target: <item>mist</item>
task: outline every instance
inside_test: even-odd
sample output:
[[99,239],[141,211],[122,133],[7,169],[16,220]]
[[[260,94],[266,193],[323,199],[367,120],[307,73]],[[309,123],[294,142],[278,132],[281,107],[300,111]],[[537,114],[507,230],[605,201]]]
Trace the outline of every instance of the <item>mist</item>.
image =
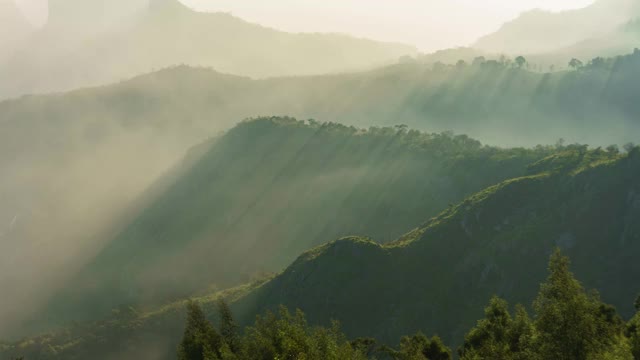
[[[549,221],[598,212],[591,202],[592,187],[618,191],[607,204],[618,216],[602,217],[623,249],[636,234],[632,219],[640,205],[636,179],[640,81],[640,7],[635,0],[417,1],[304,1],[282,0],[266,6],[260,1],[144,0],[129,1],[51,0],[47,2],[0,0],[0,289],[0,340],[0,358],[40,353],[49,340],[56,356],[90,357],[93,349],[119,344],[103,354],[105,359],[146,357],[171,358],[185,319],[182,307],[189,297],[210,305],[213,295],[230,298],[244,319],[254,319],[258,311],[300,301],[316,311],[311,319],[325,325],[331,317],[321,312],[335,307],[343,315],[349,300],[310,295],[335,292],[328,286],[334,271],[357,284],[351,275],[385,278],[385,268],[374,267],[379,255],[398,268],[398,280],[415,271],[449,278],[446,266],[431,269],[421,256],[438,263],[438,250],[449,256],[465,250],[467,237],[482,236],[492,247],[501,236],[524,239],[527,234],[511,232],[511,221],[551,242],[571,243],[561,222],[548,235],[540,214],[561,208]],[[482,309],[470,308],[427,328],[463,338],[461,330]],[[554,207],[555,195],[541,205],[526,197],[528,180],[537,187],[561,188],[574,197]],[[493,254],[483,254],[451,267],[492,275]],[[502,192],[514,188],[516,198],[536,208],[526,213],[511,205],[496,208]],[[513,291],[516,280],[478,290],[477,302],[488,290]],[[458,282],[437,293],[443,304],[464,285]],[[410,321],[394,325],[393,334],[424,329]],[[422,233],[456,246],[442,250]],[[355,321],[348,325],[350,336],[367,327]],[[409,252],[417,266],[403,270]],[[105,332],[124,324],[131,327],[115,334]],[[395,278],[398,292],[413,293]],[[345,248],[330,241],[347,236]],[[132,333],[139,346],[123,342]],[[83,339],[100,332],[83,349]],[[489,207],[496,218],[480,216]],[[351,264],[369,264],[354,272]],[[531,250],[546,256],[548,248]],[[589,173],[602,182],[590,183]],[[418,307],[409,303],[402,313]],[[507,270],[495,279],[507,279]]]

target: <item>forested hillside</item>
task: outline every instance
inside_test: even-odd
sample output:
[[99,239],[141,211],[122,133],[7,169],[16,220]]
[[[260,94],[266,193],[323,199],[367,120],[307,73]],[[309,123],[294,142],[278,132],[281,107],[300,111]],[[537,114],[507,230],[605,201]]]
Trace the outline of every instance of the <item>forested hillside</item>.
[[487,189],[450,208],[393,243],[382,246],[364,238],[347,238],[324,245],[304,254],[282,274],[239,302],[242,312],[253,314],[282,304],[303,309],[312,323],[323,323],[330,318],[340,319],[348,336],[371,336],[388,341],[418,330],[438,334],[448,341],[458,340],[480,315],[486,299],[496,294],[512,302],[525,303],[535,295],[537,284],[544,279],[544,260],[556,246],[572,258],[576,275],[589,287],[600,291],[603,300],[616,306],[625,317],[632,316],[632,302],[639,290],[632,280],[640,276],[640,264],[635,255],[640,249],[640,227],[636,220],[640,215],[640,149],[636,148],[628,156],[577,147],[550,157],[531,166],[529,175],[509,180]]
[[[104,314],[120,304],[156,303],[183,296],[211,285],[223,287],[245,281],[254,273],[279,271],[295,259],[298,254],[330,239],[355,234],[367,235],[381,243],[393,240],[427,217],[434,216],[442,209],[485,187],[526,173],[527,166],[557,151],[555,147],[504,149],[485,146],[466,136],[422,133],[402,127],[362,130],[337,124],[299,121],[291,118],[261,118],[242,123],[212,144],[202,144],[200,149],[209,148],[193,165],[126,226],[79,274],[67,283],[47,312],[53,319],[56,313],[62,320],[94,318]],[[35,319],[41,323],[44,318],[40,315]]]
[[[563,137],[567,143],[618,144],[637,141],[640,111],[634,96],[640,89],[640,52],[624,57],[594,60],[569,72],[542,74],[493,60],[449,66],[409,63],[358,74],[255,80],[220,74],[204,68],[177,67],[143,76],[115,85],[46,96],[30,96],[0,103],[0,167],[6,176],[0,177],[0,232],[3,236],[3,254],[11,254],[10,258],[0,263],[7,269],[16,269],[12,277],[0,279],[2,286],[17,289],[10,297],[15,304],[36,306],[70,274],[74,272],[128,221],[131,201],[182,156],[188,148],[228,128],[241,119],[262,114],[284,114],[367,127],[405,125],[430,132],[453,130],[495,145],[532,146],[538,143],[550,144]],[[36,281],[18,264],[33,263],[35,247],[50,256],[38,258],[36,271],[44,276]],[[21,319],[20,312],[11,311],[1,316],[6,324]]]
[[[218,299],[230,301],[240,326],[254,324],[247,336],[264,336],[258,344],[265,346],[276,339],[269,337],[278,328],[284,331],[282,341],[292,341],[306,332],[296,317],[287,317],[285,312],[277,319],[254,322],[255,316],[282,305],[303,310],[310,325],[329,325],[329,319],[339,320],[348,338],[369,337],[402,351],[421,349],[429,343],[419,336],[405,339],[396,347],[401,336],[418,332],[440,335],[446,343],[468,359],[486,358],[500,351],[506,359],[546,359],[545,354],[569,354],[568,359],[590,359],[596,354],[613,359],[632,359],[630,353],[640,356],[637,314],[626,326],[607,302],[614,304],[624,319],[630,319],[640,307],[640,303],[633,304],[639,289],[632,285],[640,270],[634,256],[640,243],[640,229],[635,221],[640,211],[640,148],[631,149],[629,154],[571,146],[530,166],[528,176],[512,179],[486,189],[453,206],[397,240],[383,246],[365,238],[351,237],[332,242],[305,253],[280,275],[239,288],[199,298],[205,312],[220,325],[220,318],[215,316]],[[152,311],[143,311],[125,307],[115,310],[109,320],[78,325],[74,328],[4,346],[3,356],[26,354],[35,359],[81,358],[87,354],[124,358],[153,353],[156,358],[174,358],[184,320],[184,300]],[[588,288],[600,290],[601,298],[586,293],[567,271],[567,262],[557,254],[553,255],[547,279],[545,262],[555,247],[572,256],[572,269]],[[502,300],[492,299],[483,318],[483,309],[493,294],[528,307],[532,317],[524,316],[524,309],[516,309],[512,316]],[[349,344],[371,350],[371,341],[362,339]],[[555,326],[560,321],[568,321],[560,331]],[[303,346],[305,340],[299,338],[293,343]],[[571,312],[572,317],[563,319],[565,312]],[[283,349],[265,347],[260,351]],[[514,331],[524,336],[511,337]],[[600,329],[592,334],[590,326]]]

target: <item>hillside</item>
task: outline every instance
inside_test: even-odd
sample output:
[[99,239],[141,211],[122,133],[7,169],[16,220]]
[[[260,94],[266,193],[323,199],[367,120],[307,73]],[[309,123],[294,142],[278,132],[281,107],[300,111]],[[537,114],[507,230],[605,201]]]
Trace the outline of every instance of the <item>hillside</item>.
[[[640,8],[636,0],[597,0],[594,4],[581,9],[558,12],[535,10],[524,13],[512,21],[505,24],[496,32],[482,37],[472,47],[493,53],[503,53],[515,55],[528,55],[552,52],[568,48],[591,39],[601,38],[614,32],[625,23],[640,15]],[[596,56],[598,50],[594,47],[591,58]],[[600,57],[608,54],[601,53]],[[596,22],[599,26],[593,26]]]
[[[416,54],[415,48],[399,44],[383,43],[336,34],[291,34],[252,24],[226,13],[204,13],[193,11],[176,0],[153,0],[143,7],[140,1],[128,2],[109,2],[106,8],[94,1],[81,1],[69,2],[65,0],[54,4],[52,20],[24,46],[26,50],[16,54],[8,63],[0,67],[0,99],[27,94],[66,90],[110,83],[170,66],[182,64],[211,67],[222,72],[254,77],[319,74],[365,69],[396,62],[399,56]],[[116,26],[112,23],[124,17]]]
[[303,255],[282,274],[241,301],[237,306],[251,314],[279,304],[302,308],[313,322],[324,322],[330,318],[340,319],[349,336],[371,336],[391,342],[401,334],[420,330],[429,334],[438,333],[447,341],[456,342],[481,314],[487,299],[496,293],[514,303],[525,303],[535,295],[538,283],[545,278],[545,260],[554,247],[559,247],[572,258],[576,275],[585,281],[585,287],[599,289],[604,301],[614,304],[628,319],[632,313],[632,303],[639,289],[631,285],[640,272],[635,256],[640,249],[640,229],[636,220],[640,214],[640,154],[638,147],[629,156],[617,159],[599,150],[585,152],[584,148],[577,148],[544,160],[532,166],[530,175],[510,180],[489,188],[452,207],[396,241],[382,246],[362,238],[347,238],[322,246]]
[[[153,304],[185,296],[212,285],[223,287],[243,282],[256,273],[279,271],[304,251],[331,239],[353,234],[367,234],[380,243],[391,241],[425,218],[489,185],[524,174],[528,165],[554,152],[556,148],[522,149],[502,149],[484,146],[465,136],[421,133],[400,128],[373,128],[367,131],[336,124],[307,123],[288,118],[263,118],[241,123],[213,144],[208,144],[209,150],[135,218],[65,285],[47,309],[46,316],[53,322],[89,319],[101,316],[120,304]],[[36,322],[46,319],[38,314]]]
[[[6,176],[0,177],[0,233],[3,237],[2,265],[14,272],[12,277],[0,277],[1,286],[17,289],[7,302],[38,307],[48,294],[96,253],[131,217],[129,205],[144,189],[180,159],[188,148],[228,128],[241,119],[262,114],[290,114],[303,119],[313,118],[359,126],[393,126],[403,124],[430,132],[453,130],[489,143],[516,146],[533,146],[539,143],[555,143],[559,137],[568,141],[604,145],[637,141],[639,111],[634,95],[640,91],[640,52],[630,55],[596,62],[577,71],[543,74],[517,69],[495,62],[457,67],[435,67],[414,63],[393,66],[375,71],[353,74],[257,80],[222,74],[203,68],[179,67],[167,69],[114,85],[46,96],[30,96],[0,103],[0,167]],[[22,320],[24,314],[7,306],[0,313],[3,324]],[[38,258],[36,271],[44,275],[35,282],[29,270],[19,268],[21,263],[32,262]],[[40,251],[50,254],[45,258],[39,257]]]
[[[596,150],[586,151],[584,147],[567,147],[562,153],[551,156],[530,166],[528,176],[511,179],[486,189],[451,207],[394,242],[382,245],[362,237],[350,237],[328,243],[303,254],[286,270],[272,280],[256,282],[249,286],[199,298],[210,315],[214,312],[214,300],[221,296],[234,303],[234,312],[241,315],[241,324],[253,323],[254,315],[281,304],[304,310],[312,324],[327,324],[329,318],[340,320],[349,337],[370,336],[393,345],[399,336],[420,330],[428,334],[440,334],[448,344],[459,344],[463,335],[482,315],[482,309],[492,295],[497,294],[514,303],[528,304],[538,290],[538,285],[546,276],[546,259],[556,246],[572,256],[575,275],[585,280],[585,287],[599,289],[604,301],[613,303],[628,320],[633,312],[632,304],[638,290],[630,285],[640,272],[635,256],[640,242],[640,229],[634,219],[640,215],[640,153],[638,147],[627,156]],[[138,312],[122,308],[108,319],[12,344],[6,344],[5,356],[12,354],[29,354],[33,359],[80,358],[99,349],[102,356],[131,356],[153,350],[157,359],[172,358],[185,320],[181,301],[152,311]]]

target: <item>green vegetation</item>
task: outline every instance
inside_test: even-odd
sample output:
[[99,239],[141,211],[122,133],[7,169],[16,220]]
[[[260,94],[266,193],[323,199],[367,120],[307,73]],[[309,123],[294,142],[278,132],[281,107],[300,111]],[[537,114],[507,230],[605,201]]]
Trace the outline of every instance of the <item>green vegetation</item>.
[[[639,53],[589,63],[588,58],[580,58],[586,65],[580,69],[546,74],[515,68],[506,60],[481,60],[454,65],[401,64],[374,71],[353,74],[256,80],[221,74],[208,69],[181,66],[156,72],[114,85],[46,96],[29,96],[0,103],[0,166],[4,175],[0,180],[0,218],[5,245],[14,250],[10,260],[17,275],[3,281],[2,287],[15,289],[8,300],[20,310],[38,298],[24,313],[5,310],[16,327],[58,287],[60,281],[71,277],[149,204],[130,202],[181,158],[186,150],[220,131],[229,129],[237,120],[261,114],[288,114],[303,119],[312,118],[367,127],[409,126],[414,129],[436,132],[451,130],[492,144],[530,147],[539,143],[548,144],[563,136],[567,141],[603,145],[637,142],[640,112],[635,96],[638,92],[640,61]],[[405,208],[413,217],[381,236],[362,226],[322,235],[318,229],[328,223],[319,223],[311,229],[320,235],[307,245],[354,233],[372,236],[378,241],[393,238],[443,208],[481,188],[471,188],[427,210]],[[40,252],[56,255],[41,260],[36,271],[43,276],[36,278],[17,264],[30,262],[35,247]],[[285,254],[278,264],[286,264],[293,254]],[[145,199],[152,202],[161,191]],[[504,176],[483,187],[503,181]],[[431,199],[425,197],[423,203],[431,205]],[[309,239],[303,232],[298,238]],[[528,63],[536,62],[528,55]]]
[[382,246],[359,238],[348,238],[325,245],[299,257],[286,271],[236,303],[238,314],[256,313],[281,305],[303,309],[312,323],[322,324],[329,318],[339,319],[349,337],[373,337],[388,343],[408,332],[438,333],[447,343],[455,343],[480,315],[483,303],[494,294],[516,303],[526,303],[536,295],[536,284],[543,280],[545,269],[539,265],[554,247],[561,247],[574,261],[576,272],[590,288],[598,289],[606,301],[615,305],[627,319],[632,316],[629,299],[635,298],[637,290],[629,285],[640,272],[634,255],[639,251],[640,227],[634,220],[640,216],[639,182],[640,158],[638,148],[627,155],[616,155],[600,149],[586,151],[579,147],[548,158],[532,166],[529,176],[509,180],[480,192],[453,206],[396,241]]
[[[60,347],[58,342],[68,338],[70,330],[42,339],[35,339],[4,347],[0,352],[3,357],[19,354],[27,354],[29,359],[37,360],[86,358],[107,359],[119,353],[118,358],[133,358],[148,351],[147,342],[161,340],[158,334],[176,334],[181,324],[185,324],[181,340],[165,337],[161,347],[155,349],[154,359],[172,359],[176,350],[178,360],[244,360],[305,359],[316,360],[335,359],[452,360],[452,352],[438,336],[430,338],[419,332],[411,336],[403,336],[397,347],[390,347],[372,338],[358,338],[349,342],[336,320],[327,327],[310,325],[301,309],[292,313],[281,305],[276,313],[269,311],[256,316],[253,323],[240,332],[228,305],[220,296],[213,298],[178,303],[173,306],[176,310],[187,308],[179,318],[165,310],[152,316],[153,320],[142,320],[150,316],[137,314],[128,318],[121,317],[118,322],[94,324],[94,329],[109,327],[112,334],[105,338],[94,338],[87,332],[77,331],[78,340]],[[586,291],[570,271],[568,259],[557,248],[550,260],[547,280],[541,284],[533,305],[534,315],[530,316],[525,306],[517,305],[512,317],[507,301],[494,296],[484,311],[484,317],[464,335],[464,341],[458,350],[460,360],[531,360],[556,359],[579,360],[638,360],[638,340],[637,315],[626,325],[613,306],[603,303],[596,293]],[[144,321],[152,323],[155,331],[140,325]],[[211,321],[207,318],[204,309],[210,309]],[[171,332],[161,330],[171,326]]]
[[359,129],[337,124],[299,121],[291,118],[261,118],[241,123],[215,142],[203,145],[207,150],[181,172],[165,191],[135,218],[73,279],[48,310],[52,313],[78,320],[97,318],[120,304],[156,304],[187,296],[211,285],[223,288],[247,281],[254,273],[281,271],[301,253],[326,241],[355,233],[366,234],[379,243],[389,242],[446,207],[481,189],[506,179],[526,175],[527,166],[563,149],[554,147],[504,149],[482,145],[477,141],[462,135],[423,133],[403,127]]

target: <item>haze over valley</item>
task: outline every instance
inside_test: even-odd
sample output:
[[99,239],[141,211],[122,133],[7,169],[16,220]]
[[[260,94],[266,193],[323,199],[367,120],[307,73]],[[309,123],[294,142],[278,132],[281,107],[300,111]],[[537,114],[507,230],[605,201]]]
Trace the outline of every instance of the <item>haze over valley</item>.
[[0,0],[0,290],[0,360],[29,359],[428,359],[640,359],[640,266],[640,98],[640,5],[636,0],[485,2],[408,1],[402,6],[383,0],[369,7],[361,0],[315,4],[282,0],[265,10],[260,2],[151,0],[119,1],[69,0],[29,1]]

